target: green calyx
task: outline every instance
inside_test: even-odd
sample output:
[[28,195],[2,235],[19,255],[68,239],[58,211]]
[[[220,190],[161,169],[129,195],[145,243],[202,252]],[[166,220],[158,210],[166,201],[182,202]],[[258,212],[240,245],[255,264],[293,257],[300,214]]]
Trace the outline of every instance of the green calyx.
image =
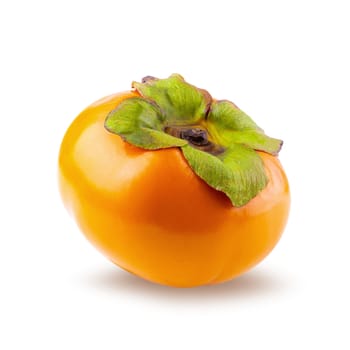
[[188,83],[178,74],[173,74],[167,79],[159,79],[151,77],[144,78],[141,83],[135,82],[131,85],[141,96],[127,99],[120,103],[117,108],[109,113],[105,121],[105,129],[120,136],[126,141],[140,148],[151,150],[174,147],[179,147],[193,171],[210,186],[225,193],[236,207],[244,206],[262,190],[266,187],[268,181],[262,159],[256,151],[263,151],[277,156],[283,141],[266,136],[262,129],[258,127],[252,119],[232,103],[226,100],[218,101],[213,100],[209,93]]

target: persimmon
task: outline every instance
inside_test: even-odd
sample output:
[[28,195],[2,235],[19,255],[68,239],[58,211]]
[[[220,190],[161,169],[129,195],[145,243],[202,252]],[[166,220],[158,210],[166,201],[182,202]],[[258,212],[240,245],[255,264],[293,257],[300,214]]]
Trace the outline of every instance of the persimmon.
[[59,184],[63,202],[88,240],[113,262],[128,271],[153,282],[178,287],[190,287],[227,281],[243,273],[258,263],[274,248],[282,233],[288,217],[290,202],[290,192],[286,175],[277,156],[282,144],[280,140],[268,137],[249,117],[231,102],[214,100],[208,92],[190,85],[179,75],[172,75],[169,79],[144,78],[142,83],[133,83],[133,90],[106,97],[90,105],[76,118],[68,129],[61,144],[59,159]]

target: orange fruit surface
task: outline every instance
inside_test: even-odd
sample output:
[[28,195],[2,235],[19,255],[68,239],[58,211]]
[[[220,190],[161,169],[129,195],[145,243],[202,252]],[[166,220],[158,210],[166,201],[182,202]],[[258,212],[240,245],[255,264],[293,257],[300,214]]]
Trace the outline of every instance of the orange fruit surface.
[[105,117],[124,99],[135,96],[136,92],[126,92],[107,97],[96,102],[83,111],[73,122],[64,136],[59,155],[59,181],[60,191],[65,205],[88,240],[113,262],[128,271],[153,282],[178,287],[189,287],[226,281],[241,274],[258,263],[271,251],[278,241],[286,224],[290,203],[290,193],[287,179],[278,158],[260,151],[269,180],[267,187],[247,204],[239,208],[234,207],[226,195],[210,187],[193,172],[178,148],[149,151],[138,148],[125,142],[117,135],[109,133],[104,127]]

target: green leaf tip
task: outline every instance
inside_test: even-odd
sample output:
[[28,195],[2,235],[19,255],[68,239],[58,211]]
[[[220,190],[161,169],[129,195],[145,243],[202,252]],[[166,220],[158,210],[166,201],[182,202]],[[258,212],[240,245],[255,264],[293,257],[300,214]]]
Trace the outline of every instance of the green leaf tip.
[[133,82],[132,87],[138,92],[139,96],[129,98],[121,102],[106,118],[105,127],[109,132],[119,135],[127,142],[143,149],[152,150],[174,147],[180,148],[191,169],[211,187],[226,194],[234,206],[239,207],[244,206],[261,191],[266,187],[268,180],[262,159],[256,151],[265,152],[277,156],[283,144],[281,140],[269,137],[264,132],[252,119],[231,102],[226,100],[213,100],[211,96],[206,90],[198,88],[186,82],[180,74],[174,74],[166,79],[160,79],[150,76],[143,78],[141,82]]

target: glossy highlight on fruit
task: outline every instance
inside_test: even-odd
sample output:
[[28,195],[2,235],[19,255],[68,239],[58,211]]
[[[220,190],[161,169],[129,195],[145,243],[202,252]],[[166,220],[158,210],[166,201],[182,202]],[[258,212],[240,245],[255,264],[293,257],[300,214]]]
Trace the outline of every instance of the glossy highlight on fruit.
[[[202,164],[203,160],[219,163],[216,171],[221,171],[221,161],[226,173],[242,164],[230,156],[230,163],[225,162],[225,154],[231,150],[228,131],[226,136],[225,125],[216,128],[226,139],[222,140],[215,133],[213,124],[208,128],[204,119],[216,100],[202,102],[199,95],[197,104],[206,114],[196,120],[176,122],[176,108],[159,117],[156,101],[143,94],[143,90],[134,86],[134,90],[108,96],[87,107],[73,122],[68,129],[62,142],[59,155],[59,187],[63,202],[88,240],[113,262],[128,271],[153,282],[178,287],[190,287],[223,282],[238,276],[258,263],[274,248],[282,233],[287,221],[290,203],[290,195],[288,181],[277,155],[280,147],[274,139],[270,139],[263,144],[270,149],[264,151],[258,148],[256,138],[251,143],[253,151],[241,145],[242,138],[251,137],[253,130],[257,130],[259,139],[265,137],[260,128],[250,127],[248,137],[236,130],[237,154],[243,148],[242,157],[253,152],[259,157],[252,160],[262,175],[254,177],[243,168],[241,177],[243,181],[248,177],[253,189],[241,194],[247,198],[243,204],[234,205],[234,201],[239,202],[239,195],[230,195],[237,187],[229,187],[216,179],[212,179],[213,174],[203,173],[206,169]],[[125,110],[131,110],[147,124],[151,125],[149,134],[157,140],[130,129],[129,123],[124,129],[126,134],[113,128],[116,124],[107,125],[111,117],[113,122],[126,118],[128,124],[129,113],[125,118]],[[146,117],[153,113],[153,107],[144,106],[143,98],[155,107],[154,122],[150,123]],[[131,142],[145,142],[152,146],[157,142],[162,147],[136,146]],[[255,186],[251,179],[256,179],[263,185]],[[193,152],[200,152],[200,158],[193,157]],[[199,130],[209,130],[206,135]],[[164,137],[154,131],[164,132]],[[208,148],[209,141],[214,145]],[[261,160],[262,170],[258,167]]]

